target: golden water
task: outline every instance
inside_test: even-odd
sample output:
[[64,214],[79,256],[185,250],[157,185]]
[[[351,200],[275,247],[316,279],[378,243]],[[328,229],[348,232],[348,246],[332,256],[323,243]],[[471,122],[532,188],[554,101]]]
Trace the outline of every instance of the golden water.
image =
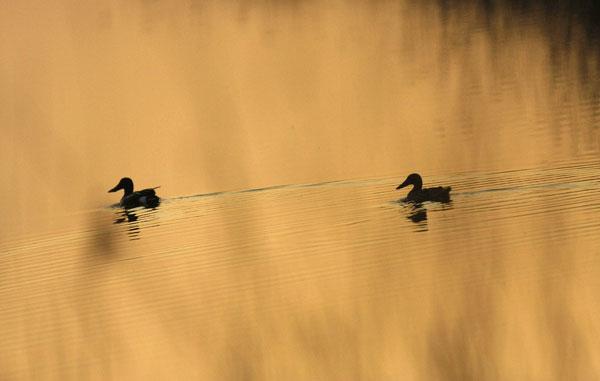
[[[535,6],[522,9],[501,3],[491,10],[471,3],[287,2],[65,2],[57,4],[28,0],[0,4],[0,127],[0,192],[0,379],[414,380],[597,379],[600,373],[599,313],[600,271],[600,150],[598,136],[598,53],[585,21]],[[119,197],[105,192],[123,176],[131,176],[139,187],[159,185],[163,203],[155,210],[124,211],[110,207]],[[397,201],[406,192],[393,190],[409,172],[421,171],[427,184],[452,186],[452,203],[414,207]]]

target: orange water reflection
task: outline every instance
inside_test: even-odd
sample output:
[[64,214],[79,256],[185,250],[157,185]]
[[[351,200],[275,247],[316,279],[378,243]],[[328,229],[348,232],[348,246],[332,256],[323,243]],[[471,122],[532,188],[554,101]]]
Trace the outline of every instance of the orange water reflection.
[[[0,149],[0,165],[2,198],[0,205],[5,214],[4,234],[27,231],[38,218],[45,228],[53,224],[47,217],[111,203],[102,190],[122,176],[131,176],[140,186],[161,184],[166,196],[350,178],[369,178],[415,171],[431,173],[531,167],[557,158],[598,151],[596,129],[598,104],[589,92],[589,78],[581,81],[582,67],[591,68],[598,58],[593,51],[558,50],[543,23],[534,18],[527,23],[509,22],[500,10],[490,21],[481,9],[457,7],[441,14],[438,6],[382,5],[337,3],[330,8],[311,4],[282,5],[218,4],[177,5],[167,2],[136,3],[52,4],[28,1],[3,4],[0,76],[5,82],[0,90],[0,121],[4,134]],[[36,209],[35,217],[22,212],[33,204]]]
[[[29,0],[0,5],[0,123],[4,135],[0,142],[0,209],[0,303],[5,310],[0,319],[0,379],[172,378],[235,379],[452,379],[593,379],[598,372],[599,343],[595,340],[598,285],[598,145],[597,52],[584,20],[548,16],[543,6],[520,10],[503,3],[492,11],[468,2],[397,3],[221,2],[92,2],[54,4]],[[396,203],[395,185],[414,170],[425,174],[426,181],[454,188],[452,207],[429,204],[415,211]],[[105,207],[118,201],[105,191],[123,176],[131,176],[140,187],[159,185],[164,202],[156,211],[136,211],[128,215]],[[287,184],[319,183],[342,179],[367,180],[185,198],[179,196]]]

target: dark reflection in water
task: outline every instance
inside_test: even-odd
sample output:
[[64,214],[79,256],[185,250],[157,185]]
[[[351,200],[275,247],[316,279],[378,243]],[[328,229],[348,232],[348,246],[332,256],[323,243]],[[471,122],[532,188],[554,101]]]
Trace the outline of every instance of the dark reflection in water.
[[114,223],[119,224],[125,222],[134,222],[138,220],[138,218],[134,211],[130,211],[126,209],[121,211],[118,213],[122,216],[118,218],[117,218]]
[[427,209],[422,206],[423,205],[417,204],[419,205],[414,205],[410,207],[411,209],[407,218],[411,220],[412,222],[419,223],[427,220]]
[[[404,206],[403,212],[405,213],[407,219],[412,222],[416,225],[415,231],[420,232],[424,232],[429,230],[428,223],[428,209],[426,203],[407,202],[403,200],[397,201]],[[436,207],[442,210],[448,210],[452,209],[451,202],[446,202],[442,203],[431,203],[430,207]]]
[[138,221],[138,217],[135,211],[125,209],[118,212],[119,217],[114,221],[114,224],[119,224],[126,223],[128,224],[127,233],[131,241],[132,240],[138,240],[139,238],[140,229]]
[[131,241],[132,240],[139,240],[142,227],[154,227],[159,225],[153,222],[157,212],[157,208],[148,209],[148,208],[138,210],[126,209],[121,209],[116,213],[118,217],[114,220],[113,224],[127,224],[127,233]]
[[427,209],[420,204],[412,204],[407,206],[408,214],[406,218],[416,224],[416,230],[414,231],[420,232],[424,232],[428,231],[427,214]]
[[[597,379],[600,347],[592,332],[598,332],[600,261],[597,256],[600,236],[598,61],[597,5],[590,2],[480,1],[336,3],[336,8],[306,1],[297,8],[262,1],[239,23],[235,3],[194,2],[195,16],[177,2],[108,3],[104,10],[59,3],[34,13],[43,3],[26,1],[2,4],[15,10],[0,13],[2,35],[20,37],[5,40],[0,77],[11,79],[1,86],[0,123],[6,131],[0,145],[4,194],[16,195],[0,201],[5,222],[0,231],[0,345],[0,379],[81,379],[96,375],[124,379],[268,379],[485,380],[510,379]],[[101,210],[100,215],[81,215],[95,229],[85,229],[64,216],[72,230],[57,230],[55,213],[68,206],[77,212],[89,208],[84,189],[113,177],[116,168],[168,185],[171,196],[212,192],[212,196],[174,198],[159,209]],[[388,204],[398,196],[380,176],[392,176],[417,166],[458,191],[452,204]],[[48,204],[38,208],[51,216],[51,234],[36,236],[26,206],[31,199]],[[350,178],[375,179],[367,182],[304,187],[271,187],[275,184],[321,183]],[[14,241],[9,231],[20,226],[33,237]],[[47,189],[59,189],[68,180],[72,190],[46,197]],[[264,191],[224,192],[220,190],[256,188]],[[140,9],[152,12],[152,19],[139,14]],[[115,144],[115,136],[133,144]]]
[[502,44],[509,34],[516,30],[534,27],[539,29],[543,33],[542,37],[549,46],[551,63],[556,74],[563,72],[565,68],[573,64],[573,58],[578,61],[578,77],[588,90],[594,89],[592,95],[597,97],[598,81],[587,82],[587,79],[597,78],[598,64],[589,60],[590,54],[599,55],[598,43],[600,39],[600,25],[598,21],[600,14],[600,2],[581,0],[570,1],[516,0],[509,0],[493,2],[489,1],[457,0],[438,0],[441,17],[441,21],[447,25],[453,21],[457,22],[465,15],[467,10],[471,13],[483,16],[481,20],[485,23],[485,29],[490,35],[495,43]]

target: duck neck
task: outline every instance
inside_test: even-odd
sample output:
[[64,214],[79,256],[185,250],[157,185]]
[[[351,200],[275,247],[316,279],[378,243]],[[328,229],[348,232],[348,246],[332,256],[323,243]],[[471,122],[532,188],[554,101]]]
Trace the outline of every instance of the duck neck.
[[415,179],[413,183],[413,189],[410,191],[413,192],[417,192],[422,190],[422,181],[419,177],[419,179]]
[[131,184],[127,184],[123,186],[124,194],[124,196],[127,196],[133,193],[133,185]]

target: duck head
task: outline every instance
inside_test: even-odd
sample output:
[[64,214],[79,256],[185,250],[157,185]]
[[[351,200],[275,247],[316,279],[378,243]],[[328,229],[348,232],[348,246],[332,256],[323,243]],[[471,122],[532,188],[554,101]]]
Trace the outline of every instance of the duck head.
[[414,186],[413,190],[417,190],[417,191],[422,189],[422,179],[420,175],[416,173],[411,173],[406,179],[403,183],[399,185],[396,189],[400,189],[405,187],[409,185],[413,185]]
[[133,193],[133,187],[134,189],[133,181],[129,178],[124,176],[116,186],[108,191],[109,192],[115,192],[119,190],[123,189],[126,195]]

